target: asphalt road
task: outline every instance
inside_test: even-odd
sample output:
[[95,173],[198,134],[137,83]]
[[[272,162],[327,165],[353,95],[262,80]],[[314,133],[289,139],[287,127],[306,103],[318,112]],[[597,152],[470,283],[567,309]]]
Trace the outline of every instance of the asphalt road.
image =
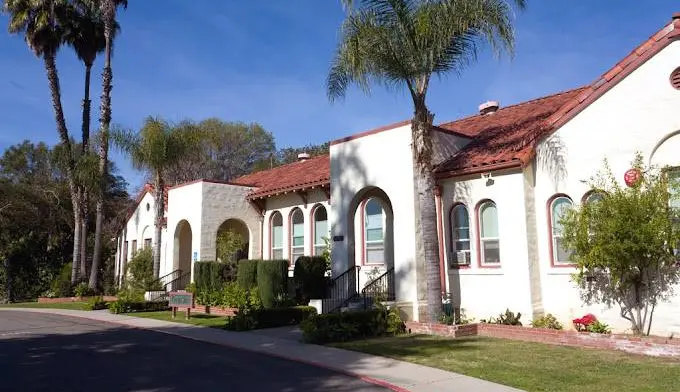
[[388,391],[383,388],[349,377],[311,366],[258,354],[190,340],[170,335],[77,318],[37,313],[2,311],[0,315],[0,391],[85,391],[89,392],[122,391],[181,391],[204,392],[212,391],[285,392],[309,391],[340,392],[361,392]]

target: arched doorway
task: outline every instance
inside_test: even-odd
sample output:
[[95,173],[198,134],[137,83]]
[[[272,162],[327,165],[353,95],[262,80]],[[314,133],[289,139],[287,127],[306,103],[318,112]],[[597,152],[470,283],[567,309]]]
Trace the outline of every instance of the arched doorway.
[[186,220],[182,220],[177,224],[174,235],[173,270],[181,270],[182,274],[191,271],[192,263],[192,230],[190,225]]
[[225,262],[229,261],[236,262],[239,260],[249,258],[250,240],[250,232],[246,224],[242,221],[238,219],[228,219],[221,224],[217,232],[216,243],[216,257],[218,261]]

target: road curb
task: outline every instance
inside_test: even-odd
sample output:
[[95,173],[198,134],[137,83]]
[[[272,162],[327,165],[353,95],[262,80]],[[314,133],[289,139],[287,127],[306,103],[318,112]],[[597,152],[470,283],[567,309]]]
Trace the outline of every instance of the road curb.
[[[123,321],[109,320],[103,320],[78,313],[73,313],[52,312],[47,309],[35,308],[0,308],[0,310],[5,310],[9,311],[14,310],[37,313],[45,313],[69,317],[74,317],[94,321],[124,326],[130,328],[161,333],[199,342],[217,345],[234,349],[265,355],[276,358],[287,360],[330,371],[350,377],[355,378],[368,383],[386,388],[394,392],[411,392],[410,390],[391,383],[385,380],[378,379],[340,368],[333,367],[328,365],[276,353],[238,346],[232,344],[221,342],[216,342],[199,338],[184,335],[179,333],[141,326],[131,325]],[[205,327],[195,326],[181,323],[173,323],[183,327],[198,328],[207,328]],[[134,316],[124,316],[126,317],[135,318]]]

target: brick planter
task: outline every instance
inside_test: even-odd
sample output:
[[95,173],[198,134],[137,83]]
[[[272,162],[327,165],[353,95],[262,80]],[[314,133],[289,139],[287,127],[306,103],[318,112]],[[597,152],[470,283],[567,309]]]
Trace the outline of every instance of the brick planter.
[[[40,297],[38,299],[38,303],[59,303],[80,302],[87,302],[91,297],[66,297],[54,298]],[[117,297],[113,296],[103,296],[103,301],[108,302],[113,302],[117,301]]]
[[224,316],[231,317],[235,315],[238,309],[234,308],[230,308],[209,306],[195,304],[193,308],[192,307],[192,312],[196,313],[200,313],[219,316]]
[[411,332],[457,338],[467,336],[480,336],[567,346],[613,350],[619,350],[631,353],[653,356],[680,357],[680,339],[672,339],[655,336],[643,337],[615,334],[601,334],[582,332],[523,327],[481,323],[477,324],[459,325],[450,326],[441,324],[434,324],[411,322],[406,322],[407,329]]

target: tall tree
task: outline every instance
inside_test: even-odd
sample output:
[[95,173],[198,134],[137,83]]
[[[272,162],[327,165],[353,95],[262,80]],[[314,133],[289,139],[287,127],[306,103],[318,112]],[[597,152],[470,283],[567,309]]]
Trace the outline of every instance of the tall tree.
[[[426,98],[432,75],[441,75],[460,72],[475,59],[479,44],[487,42],[499,53],[503,50],[513,53],[514,35],[511,17],[513,12],[511,3],[500,0],[342,0],[348,11],[342,27],[340,43],[328,75],[327,88],[330,101],[344,97],[349,84],[355,84],[368,94],[372,83],[380,84],[389,88],[406,87],[413,101],[414,113],[411,124],[412,134],[412,156],[414,167],[414,194],[416,201],[416,241],[419,251],[416,259],[424,259],[427,291],[428,321],[437,322],[441,313],[441,294],[436,211],[434,193],[436,184],[433,174],[431,128],[435,116],[427,107]],[[525,8],[525,0],[512,0],[519,9]]]
[[100,156],[99,168],[101,181],[100,190],[97,198],[95,236],[92,266],[89,283],[89,287],[93,289],[97,287],[97,274],[101,258],[101,252],[102,246],[101,242],[104,213],[105,181],[107,177],[110,123],[111,121],[111,95],[113,74],[112,72],[111,61],[116,28],[116,12],[119,5],[127,9],[127,0],[98,0],[104,20],[105,54],[105,64],[102,77],[101,112],[100,123],[101,140],[99,152]]
[[153,253],[153,268],[154,276],[158,278],[160,267],[161,236],[164,219],[164,208],[166,184],[164,174],[168,168],[172,167],[195,151],[202,139],[201,132],[196,128],[188,128],[186,124],[175,128],[164,120],[148,117],[139,133],[134,133],[123,131],[112,133],[112,140],[119,148],[129,156],[134,167],[139,170],[147,171],[153,178],[155,209],[155,231]]
[[67,162],[66,169],[70,193],[71,193],[74,216],[74,244],[72,282],[76,282],[77,274],[77,267],[79,262],[81,209],[74,177],[75,160],[73,154],[62,105],[59,78],[56,63],[56,55],[63,42],[68,19],[68,3],[64,0],[43,0],[39,1],[25,0],[3,0],[3,12],[9,15],[9,32],[13,34],[23,33],[26,42],[35,55],[43,59],[48,80],[59,138],[67,153]]

